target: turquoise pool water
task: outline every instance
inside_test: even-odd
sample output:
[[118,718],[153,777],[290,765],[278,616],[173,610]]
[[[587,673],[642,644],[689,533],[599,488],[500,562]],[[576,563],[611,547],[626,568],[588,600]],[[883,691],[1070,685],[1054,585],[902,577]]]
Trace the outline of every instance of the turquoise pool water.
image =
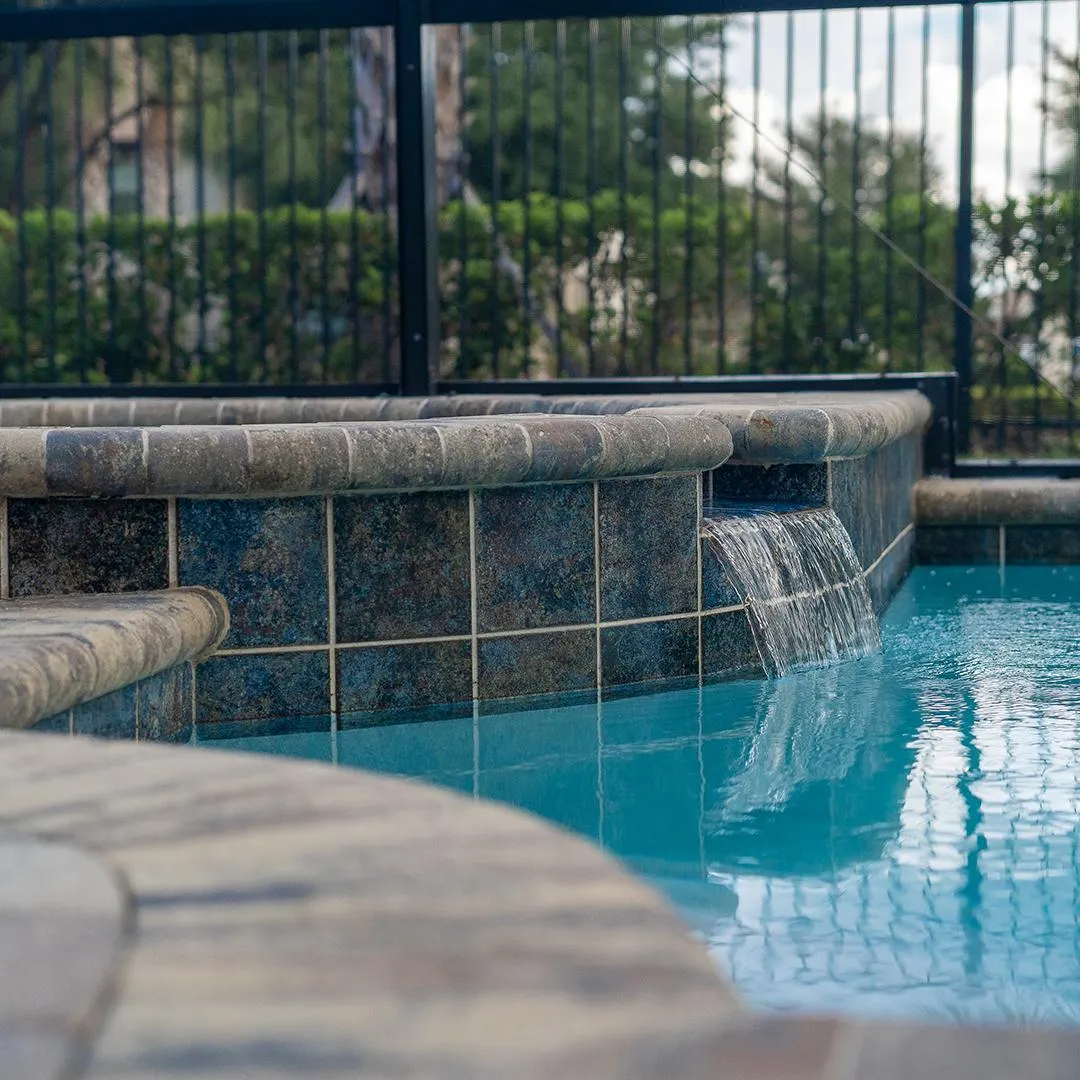
[[1011,569],[921,568],[913,573],[883,620],[884,653],[864,660],[768,682],[744,681],[589,705],[370,729],[222,742],[213,745],[317,757],[413,776],[523,807],[601,843],[667,895],[749,1002],[768,1008],[924,1018],[1080,1023],[1080,568]]

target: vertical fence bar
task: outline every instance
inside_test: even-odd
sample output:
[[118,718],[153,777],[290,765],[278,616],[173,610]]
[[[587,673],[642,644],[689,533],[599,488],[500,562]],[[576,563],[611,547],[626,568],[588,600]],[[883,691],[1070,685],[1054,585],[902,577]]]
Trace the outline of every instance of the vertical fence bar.
[[1033,394],[1033,444],[1037,449],[1042,443],[1043,410],[1041,376],[1044,353],[1044,324],[1046,316],[1045,285],[1043,266],[1047,248],[1046,225],[1046,209],[1049,193],[1049,182],[1047,160],[1048,148],[1049,90],[1049,0],[1042,0],[1041,6],[1040,90],[1040,130],[1038,156],[1038,199],[1035,209],[1035,229],[1037,249],[1036,267],[1040,286],[1035,295],[1034,312],[1034,363],[1031,373],[1031,382]]
[[208,306],[209,302],[207,282],[206,190],[205,149],[205,62],[206,40],[202,35],[195,37],[194,134],[195,202],[196,218],[196,261],[198,277],[198,358],[201,377],[205,378],[207,359]]
[[330,382],[331,340],[330,273],[330,237],[328,204],[330,199],[328,149],[329,109],[329,31],[321,29],[318,36],[317,78],[318,160],[317,180],[319,196],[321,324],[321,375],[323,382]]
[[437,226],[434,143],[434,42],[424,26],[428,12],[428,0],[403,0],[399,7],[394,37],[397,178],[398,196],[398,281],[401,336],[401,391],[407,395],[426,395],[430,390],[433,375],[438,369],[439,347],[436,270]]
[[760,279],[759,241],[760,231],[760,186],[759,182],[760,154],[759,133],[760,125],[761,69],[761,34],[760,13],[754,13],[752,27],[752,50],[753,90],[752,111],[753,125],[751,167],[751,186],[750,254],[751,260],[749,331],[749,365],[751,373],[757,373],[759,369],[759,351],[758,326]]
[[[1070,174],[1070,218],[1071,234],[1068,309],[1069,337],[1069,360],[1068,425],[1069,452],[1074,453],[1076,446],[1076,430],[1075,401],[1077,380],[1078,336],[1080,329],[1078,322],[1078,293],[1080,289],[1080,71],[1078,71],[1077,94],[1072,107],[1072,158]],[[1077,50],[1080,56],[1080,1],[1076,4]]]
[[[970,309],[973,299],[972,268],[972,239],[975,60],[975,4],[968,2],[961,7],[961,43],[959,161],[957,201],[957,220],[955,232],[955,269],[954,292],[961,303]],[[954,362],[958,380],[957,439],[959,449],[963,453],[969,449],[973,336],[972,320],[969,314],[958,305],[954,305]]]
[[115,152],[114,125],[114,42],[109,37],[104,44],[103,73],[104,117],[106,140],[105,176],[107,197],[107,314],[108,330],[106,362],[106,374],[109,382],[116,380],[117,348],[117,328],[118,302],[116,276],[116,227]]
[[177,227],[176,186],[175,74],[173,38],[167,37],[164,42],[165,96],[167,179],[167,214],[166,269],[168,298],[167,331],[170,381],[176,381],[180,373],[177,362],[177,289],[176,231]]
[[494,22],[490,28],[489,57],[490,100],[491,161],[490,214],[490,242],[491,246],[489,312],[491,326],[492,376],[499,379],[502,347],[502,321],[499,299],[499,250],[500,246],[499,215],[502,192],[501,186],[502,156],[500,117],[501,111],[501,88],[500,71],[502,44],[502,25]]
[[663,19],[657,16],[653,21],[653,70],[652,131],[651,191],[652,201],[652,284],[651,289],[653,300],[650,357],[650,370],[653,375],[659,374],[660,334],[662,276],[661,261],[661,216],[662,212],[661,189],[662,155],[664,63]]
[[26,157],[28,137],[28,124],[26,94],[26,79],[27,49],[25,43],[18,43],[15,48],[16,103],[17,144],[15,150],[15,203],[17,218],[18,271],[17,314],[19,331],[20,353],[18,368],[21,382],[27,380],[29,363],[28,246],[25,225],[27,207],[26,188]]
[[139,339],[145,349],[149,349],[150,333],[147,288],[147,249],[145,203],[145,110],[146,104],[144,43],[142,38],[135,38],[133,43],[134,53],[136,105],[135,119],[136,123],[136,150],[135,167],[137,248],[139,269],[139,291],[138,302],[139,324]]
[[[380,35],[380,48],[383,59],[381,85],[381,110],[383,121],[380,136],[381,186],[380,210],[382,254],[381,316],[383,349],[382,376],[384,382],[390,382],[392,373],[392,342],[391,338],[393,274],[391,252],[391,175],[389,133],[391,92],[390,83],[391,29],[383,26]],[[428,342],[433,350],[434,366],[429,366],[429,382],[437,366],[439,343],[438,322],[431,322],[428,328]],[[437,296],[431,297],[431,302],[437,305]],[[399,277],[399,297],[402,285]],[[437,307],[432,318],[437,318]],[[432,281],[436,271],[432,268]]]
[[263,381],[269,377],[269,358],[270,344],[268,320],[270,305],[270,286],[269,241],[267,219],[268,188],[267,173],[267,122],[266,105],[268,89],[269,45],[267,32],[263,31],[256,35],[256,83],[258,100],[256,114],[256,137],[258,165],[256,202],[257,200],[260,306],[259,319],[260,341],[259,352]]
[[595,336],[594,331],[596,322],[594,269],[597,254],[595,204],[596,184],[596,86],[599,25],[595,18],[588,21],[587,58],[587,75],[586,181],[587,223],[587,334],[588,374],[593,377],[596,373]]
[[44,48],[43,65],[43,77],[45,85],[45,175],[47,271],[45,354],[47,365],[46,369],[49,380],[54,383],[57,379],[57,321],[56,316],[57,294],[57,251],[55,219],[56,186],[55,171],[55,106],[54,83],[57,55],[56,42],[47,42]]
[[528,377],[531,358],[530,354],[533,334],[531,285],[532,265],[532,178],[533,156],[532,107],[533,73],[535,47],[533,22],[527,21],[524,26],[523,39],[523,168],[523,197],[524,227],[522,261],[523,268],[522,301],[523,306],[524,352],[522,374]]
[[[919,152],[919,222],[917,252],[917,261],[920,266],[926,266],[927,252],[928,200],[929,164],[928,132],[929,120],[929,67],[931,20],[931,10],[928,6],[923,9],[921,53],[921,82]],[[925,328],[927,312],[927,283],[923,275],[919,274],[916,281],[916,354],[917,370],[925,370]]]
[[[894,211],[896,170],[895,151],[895,75],[896,43],[895,10],[890,7],[887,14],[886,110],[886,150],[885,233],[892,240],[895,230]],[[884,325],[885,371],[891,369],[893,361],[894,305],[894,254],[891,247],[886,246],[884,254]]]
[[726,159],[726,21],[722,21],[719,30],[718,55],[718,106],[716,126],[716,134],[718,151],[717,170],[717,343],[716,367],[717,374],[723,374],[726,367],[727,308],[726,301],[727,249],[727,193],[725,173]]
[[685,77],[684,120],[684,276],[683,284],[684,300],[684,328],[683,332],[684,370],[688,376],[693,373],[693,270],[695,235],[694,221],[695,207],[692,166],[695,157],[694,106],[694,81],[690,73],[694,71],[695,54],[694,21],[691,16],[686,23],[686,62],[689,69]]
[[861,9],[856,8],[854,12],[853,71],[853,109],[851,183],[851,202],[855,215],[851,222],[850,264],[848,336],[854,353],[858,352],[861,342],[861,306],[860,247],[861,231],[858,220],[862,210],[861,127],[862,99],[862,17]]
[[286,88],[286,129],[288,185],[289,195],[288,235],[289,255],[288,262],[290,349],[290,376],[293,383],[300,382],[300,308],[298,220],[297,95],[299,76],[299,43],[297,31],[288,31],[287,40]]
[[359,160],[361,141],[366,135],[362,130],[363,118],[360,109],[358,82],[361,59],[361,31],[355,27],[348,31],[349,129],[349,158],[348,181],[350,186],[349,199],[349,259],[348,304],[350,331],[350,368],[353,380],[359,380],[361,376],[359,279],[360,269],[359,253],[360,169]]
[[[1010,306],[1011,302],[1006,269],[1013,240],[1013,216],[1011,200],[1012,178],[1012,162],[1013,72],[1015,61],[1015,5],[1010,1],[1007,12],[1006,47],[1006,99],[1004,165],[1004,202],[1001,245],[1002,271],[1007,283],[1002,295],[1001,336],[1005,341],[1011,340],[1012,331]],[[998,393],[997,448],[1004,451],[1007,439],[1008,351],[1002,343],[998,349]]]
[[782,316],[782,348],[778,367],[781,372],[787,372],[790,368],[793,351],[793,332],[791,307],[793,247],[793,192],[791,172],[791,157],[794,152],[794,122],[793,118],[794,96],[795,30],[794,13],[788,11],[786,23],[785,101],[785,136],[787,153],[784,158],[783,173],[783,194],[784,202],[783,215],[784,289]]
[[76,343],[77,365],[80,382],[85,382],[87,377],[87,328],[88,304],[86,270],[85,160],[85,141],[83,99],[85,80],[85,42],[79,40],[75,47],[74,96],[75,173],[74,188],[76,223],[76,272],[78,281],[76,323]]
[[237,272],[236,264],[237,244],[236,220],[237,210],[237,166],[236,143],[237,139],[236,118],[236,46],[235,35],[226,35],[225,48],[226,140],[227,166],[227,244],[229,267],[227,287],[229,316],[229,377],[232,382],[239,382],[240,377],[239,364]]
[[565,118],[566,22],[560,19],[556,25],[555,54],[555,174],[556,212],[555,260],[556,268],[556,301],[557,319],[555,349],[556,353],[556,377],[564,374],[564,331],[565,311],[564,282],[564,254],[566,166]]
[[458,87],[459,100],[458,113],[458,125],[460,141],[458,160],[458,325],[458,353],[456,361],[457,379],[468,378],[466,363],[466,346],[468,330],[468,297],[469,293],[468,266],[469,237],[468,232],[468,171],[469,153],[467,139],[468,95],[468,62],[469,26],[463,25],[458,28],[458,44],[460,59]]
[[822,10],[820,16],[819,53],[819,87],[817,167],[821,183],[818,194],[817,217],[817,282],[815,320],[815,349],[818,369],[828,371],[829,363],[826,314],[828,256],[827,247],[828,236],[827,183],[829,119],[827,109],[828,57],[828,11]]
[[629,230],[628,217],[628,126],[627,101],[629,94],[629,56],[631,24],[629,18],[622,18],[619,23],[618,64],[619,112],[618,133],[619,140],[618,155],[619,226],[621,236],[619,273],[622,310],[620,321],[619,354],[617,373],[624,376],[628,374],[629,314],[629,271],[627,250]]

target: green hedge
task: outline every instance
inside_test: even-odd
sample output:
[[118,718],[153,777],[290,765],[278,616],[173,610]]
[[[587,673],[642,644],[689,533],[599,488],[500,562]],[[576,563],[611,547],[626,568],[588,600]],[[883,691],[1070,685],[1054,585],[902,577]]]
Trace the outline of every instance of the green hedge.
[[[744,192],[731,191],[723,205],[711,199],[667,209],[654,222],[650,200],[601,192],[592,204],[540,195],[499,205],[494,231],[489,207],[448,206],[441,220],[439,262],[444,372],[468,376],[554,374],[559,282],[577,274],[578,308],[562,312],[563,373],[649,373],[654,339],[659,344],[656,371],[685,371],[687,351],[697,372],[746,369],[753,336],[760,370],[855,370],[881,367],[884,305],[881,251],[864,241],[858,267],[865,334],[851,341],[847,326],[851,279],[848,221],[834,220],[826,256],[825,335],[819,338],[817,221],[797,214],[792,239],[792,294],[785,304],[786,275],[759,253],[784,251],[783,214],[765,202],[758,215],[757,323],[751,327],[751,215]],[[90,220],[81,229],[71,212],[30,211],[19,221],[0,212],[0,372],[5,381],[324,381],[392,378],[398,348],[396,242],[392,224],[369,212],[327,212],[300,207],[206,218],[202,226],[129,218]],[[916,362],[915,274],[898,264],[894,276],[892,368],[912,368]],[[951,353],[952,314],[946,301],[930,296],[922,366],[945,366]],[[583,306],[591,224],[601,238],[628,233],[623,253],[593,262],[594,309]],[[948,213],[934,211],[928,254],[947,281],[952,239]],[[900,201],[894,211],[896,235],[911,249],[919,226],[919,205]],[[527,313],[519,287],[493,260],[497,251],[508,253],[521,272],[529,264],[531,311]],[[727,330],[722,359],[717,332],[722,291]],[[624,280],[630,313],[621,312]]]

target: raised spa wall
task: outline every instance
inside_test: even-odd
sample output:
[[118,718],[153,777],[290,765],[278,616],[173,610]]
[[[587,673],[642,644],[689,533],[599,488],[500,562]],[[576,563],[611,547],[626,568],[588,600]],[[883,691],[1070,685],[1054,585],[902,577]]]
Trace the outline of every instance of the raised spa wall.
[[203,588],[227,602],[229,626],[197,656],[46,716],[39,728],[184,741],[283,729],[317,731],[410,718],[435,709],[448,717],[505,709],[509,700],[556,694],[561,701],[626,693],[658,683],[690,683],[761,670],[745,612],[698,533],[702,514],[712,499],[831,506],[849,531],[877,609],[885,606],[911,566],[915,541],[911,491],[923,472],[922,439],[931,409],[917,393],[627,399],[474,398],[289,401],[5,402],[0,408],[0,583],[4,599]]

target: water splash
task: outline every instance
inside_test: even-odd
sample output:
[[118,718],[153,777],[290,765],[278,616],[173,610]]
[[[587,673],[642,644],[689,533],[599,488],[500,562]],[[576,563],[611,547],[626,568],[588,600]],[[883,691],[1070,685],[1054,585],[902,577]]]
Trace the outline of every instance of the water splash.
[[775,678],[803,668],[821,666],[866,656],[881,648],[880,632],[858,560],[846,531],[833,511],[825,507],[782,512],[741,507],[714,507],[702,523],[702,532],[746,606],[755,641],[767,674]]

